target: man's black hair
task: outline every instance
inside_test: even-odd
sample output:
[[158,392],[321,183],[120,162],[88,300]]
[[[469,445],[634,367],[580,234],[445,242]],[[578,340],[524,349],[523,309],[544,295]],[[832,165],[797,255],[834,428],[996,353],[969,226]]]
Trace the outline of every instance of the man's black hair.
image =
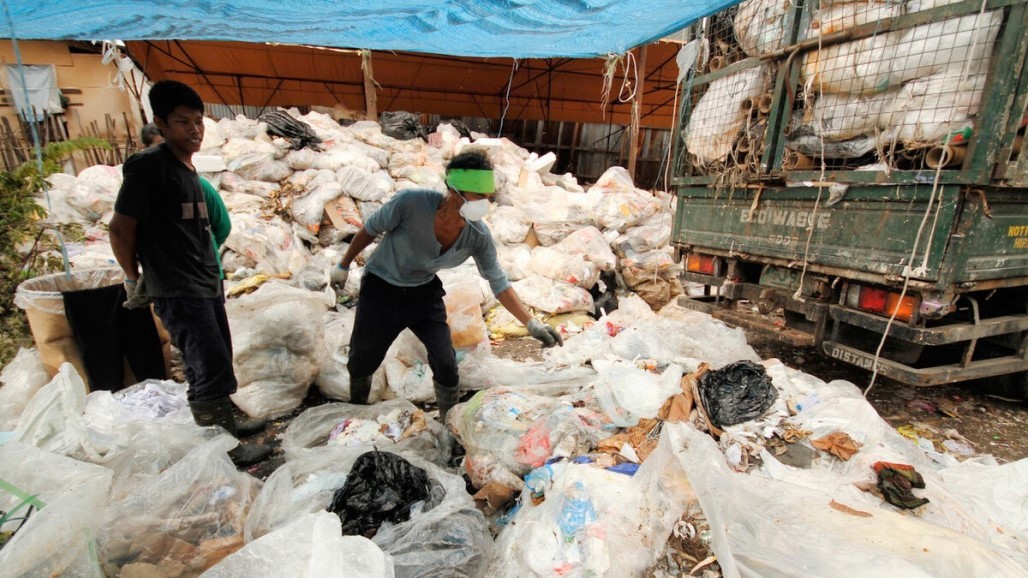
[[154,116],[166,120],[169,114],[178,106],[183,106],[204,113],[204,106],[202,100],[196,91],[190,87],[180,82],[168,80],[162,80],[153,85],[149,93],[149,99]]
[[152,145],[156,137],[161,135],[160,131],[154,123],[149,123],[144,125],[141,131],[141,139],[143,146],[148,147]]
[[479,150],[469,150],[471,151],[461,152],[453,157],[447,166],[447,170],[454,169],[467,169],[492,170],[493,167],[490,161],[483,151]]

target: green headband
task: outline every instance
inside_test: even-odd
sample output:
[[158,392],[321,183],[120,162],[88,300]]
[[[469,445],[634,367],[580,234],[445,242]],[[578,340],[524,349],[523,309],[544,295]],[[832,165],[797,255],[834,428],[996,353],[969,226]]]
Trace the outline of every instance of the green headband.
[[486,195],[495,193],[494,174],[492,170],[474,169],[458,169],[447,170],[447,184],[451,187],[459,191]]

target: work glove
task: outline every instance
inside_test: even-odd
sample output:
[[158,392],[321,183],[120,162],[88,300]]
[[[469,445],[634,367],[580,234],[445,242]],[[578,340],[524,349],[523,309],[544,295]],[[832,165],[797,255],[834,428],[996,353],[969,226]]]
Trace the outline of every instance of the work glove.
[[342,294],[349,272],[348,268],[344,268],[338,263],[332,270],[330,274],[330,284],[337,294]]
[[563,346],[563,340],[559,332],[550,326],[540,321],[539,319],[533,318],[529,322],[526,327],[532,337],[540,341],[544,348],[548,348],[557,345]]
[[127,297],[126,301],[122,304],[125,309],[138,309],[149,305],[150,300],[145,294],[145,290],[140,287],[142,284],[142,276],[138,280],[126,279],[124,285]]

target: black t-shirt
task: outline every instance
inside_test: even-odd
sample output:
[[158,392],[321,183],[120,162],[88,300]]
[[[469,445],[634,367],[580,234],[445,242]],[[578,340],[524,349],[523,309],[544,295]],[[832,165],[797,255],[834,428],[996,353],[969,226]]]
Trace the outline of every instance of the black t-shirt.
[[115,212],[138,219],[137,236],[137,255],[143,269],[146,294],[151,297],[218,297],[221,293],[218,264],[212,247],[210,228],[205,200],[197,174],[177,159],[164,143],[133,155],[125,163],[123,169],[124,179],[115,204]]

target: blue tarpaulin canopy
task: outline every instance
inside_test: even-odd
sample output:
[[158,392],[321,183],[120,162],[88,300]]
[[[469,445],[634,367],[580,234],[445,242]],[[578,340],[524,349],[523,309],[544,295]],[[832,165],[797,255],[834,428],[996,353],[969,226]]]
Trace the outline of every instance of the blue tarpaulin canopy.
[[6,0],[14,26],[6,35],[24,39],[220,40],[300,44],[486,57],[589,57],[622,52],[670,34],[707,15],[733,4],[735,0],[237,0]]

